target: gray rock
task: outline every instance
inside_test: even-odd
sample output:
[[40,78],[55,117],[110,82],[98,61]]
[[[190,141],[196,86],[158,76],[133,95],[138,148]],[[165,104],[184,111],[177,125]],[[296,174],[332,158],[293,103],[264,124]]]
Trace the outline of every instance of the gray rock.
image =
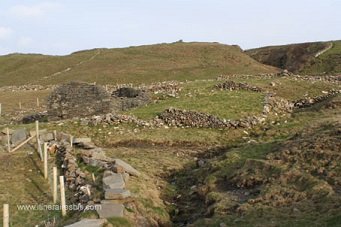
[[122,175],[125,182],[127,184],[129,180],[130,175],[127,173],[123,173]]
[[123,189],[106,189],[105,192],[105,199],[110,200],[122,200],[131,197],[131,194],[129,190]]
[[114,174],[103,178],[103,188],[106,189],[123,189],[125,187],[125,183],[122,175],[114,173]]
[[73,142],[74,144],[85,143],[91,143],[92,142],[91,138],[84,137],[86,138],[75,138]]
[[77,146],[82,148],[85,149],[95,149],[96,147],[96,145],[91,142],[80,142],[76,144]]
[[54,136],[53,133],[42,133],[44,134],[40,134],[40,137],[42,141],[46,142],[54,140]]
[[107,219],[84,219],[80,221],[70,225],[64,226],[67,227],[100,227],[104,226],[107,221],[105,220]]
[[127,163],[120,159],[114,159],[115,164],[121,166],[125,169],[125,171],[131,175],[136,176],[140,176],[140,172],[138,171],[137,170]]
[[18,129],[14,131],[11,137],[11,142],[13,146],[15,146],[19,145],[19,144],[27,139],[27,133],[26,129]]
[[103,174],[103,178],[113,175],[114,175],[114,172],[113,172],[109,170],[105,170]]
[[97,212],[100,218],[104,218],[119,217],[123,217],[124,213],[124,207],[122,204],[110,203],[102,203],[101,205],[101,209],[98,209]]

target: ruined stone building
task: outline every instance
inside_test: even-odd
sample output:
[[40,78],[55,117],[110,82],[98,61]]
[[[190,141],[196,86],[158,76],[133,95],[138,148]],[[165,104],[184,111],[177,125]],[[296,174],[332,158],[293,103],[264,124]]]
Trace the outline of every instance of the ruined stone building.
[[70,82],[70,83],[62,85],[55,89],[50,95],[48,99],[48,115],[50,120],[54,120],[65,119],[76,117],[82,117],[94,115],[103,114],[111,112],[112,104],[111,96],[106,90],[99,86],[82,82]]

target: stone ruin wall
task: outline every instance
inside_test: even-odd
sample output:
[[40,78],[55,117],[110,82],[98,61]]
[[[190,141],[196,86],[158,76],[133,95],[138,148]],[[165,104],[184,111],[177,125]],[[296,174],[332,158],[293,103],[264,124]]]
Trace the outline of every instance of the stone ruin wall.
[[53,120],[66,119],[76,117],[82,117],[100,114],[108,113],[112,111],[112,100],[109,93],[102,88],[98,86],[81,82],[70,82],[55,89],[50,95],[48,99],[48,113],[49,119]]

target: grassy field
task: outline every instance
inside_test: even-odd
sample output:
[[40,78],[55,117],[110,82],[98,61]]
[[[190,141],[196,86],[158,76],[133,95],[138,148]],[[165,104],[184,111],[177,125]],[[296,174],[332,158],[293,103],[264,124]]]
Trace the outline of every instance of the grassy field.
[[277,70],[273,67],[262,65],[242,52],[238,47],[225,45],[214,43],[173,43],[115,49],[100,49],[77,52],[67,56],[53,56],[13,54],[4,56],[0,56],[0,86],[9,85],[34,84],[56,84],[73,80],[80,80],[88,82],[96,82],[102,84],[131,83],[146,83],[169,80],[179,80],[183,81],[188,80],[214,78],[220,74],[233,73],[245,73],[276,72]]
[[170,107],[187,110],[203,112],[227,119],[237,119],[254,114],[259,114],[262,112],[263,106],[264,95],[260,93],[249,92],[245,91],[236,91],[232,92],[224,91],[220,91],[214,88],[214,86],[218,81],[196,81],[184,85],[184,87],[177,98],[166,98],[165,100],[161,100],[156,103],[150,104],[146,106],[138,108],[128,112],[142,119],[151,119]]
[[[134,207],[127,209],[125,219],[112,219],[113,226],[131,226],[138,214],[165,225],[181,226],[184,221],[195,222],[197,226],[219,226],[221,222],[233,226],[243,225],[248,226],[258,223],[270,226],[275,222],[278,226],[303,225],[326,222],[333,226],[339,221],[338,210],[333,208],[333,201],[339,201],[338,198],[323,199],[317,206],[326,211],[326,216],[318,215],[313,204],[309,202],[300,204],[298,208],[294,206],[284,207],[269,207],[261,206],[248,209],[246,215],[242,216],[234,210],[236,194],[221,184],[238,173],[242,173],[249,167],[244,163],[266,163],[267,155],[276,153],[293,136],[305,131],[311,131],[310,127],[331,122],[340,121],[340,106],[328,110],[323,103],[310,108],[295,112],[292,116],[278,117],[270,117],[264,124],[251,129],[221,130],[215,129],[177,128],[156,128],[140,127],[130,124],[87,126],[83,125],[77,120],[41,123],[41,128],[66,132],[76,137],[91,137],[95,144],[102,147],[110,157],[124,159],[142,173],[140,178],[131,177],[128,187],[134,195]],[[240,91],[218,91],[213,86],[222,81],[210,80],[190,81],[181,85],[182,89],[177,98],[165,97],[154,103],[125,112],[143,119],[151,119],[168,107],[172,107],[203,112],[216,115],[222,118],[234,119],[253,114],[260,114],[263,108],[264,93]],[[45,184],[41,174],[41,164],[37,157],[26,155],[32,149],[28,147],[12,155],[0,152],[1,170],[5,175],[0,184],[0,203],[9,202],[13,211],[12,226],[34,225],[55,215],[65,223],[70,223],[80,217],[71,215],[64,219],[60,218],[59,213],[39,212],[20,212],[15,210],[16,205],[26,203],[48,204],[51,200],[49,192],[49,185]],[[339,85],[322,82],[301,81],[290,78],[280,78],[264,79],[257,77],[241,76],[232,80],[239,82],[245,82],[259,87],[280,97],[292,100],[300,99],[306,95],[313,96],[321,95],[325,91],[335,88],[339,89]],[[44,110],[45,101],[49,91],[21,91],[17,92],[1,92],[0,99],[7,118],[1,117],[0,129],[7,127],[9,117],[21,114],[17,102],[22,101],[23,111],[32,112]],[[35,124],[22,125],[18,124],[9,127],[33,129]],[[41,99],[42,109],[35,108],[37,96]],[[271,192],[276,192],[278,182],[272,184]],[[331,101],[340,102],[340,95]],[[298,213],[293,214],[293,208],[299,209]],[[154,100],[161,96],[151,95]],[[250,169],[256,169],[257,166],[250,165]],[[202,160],[204,164],[198,164],[198,160]],[[272,81],[276,86],[269,85]]]

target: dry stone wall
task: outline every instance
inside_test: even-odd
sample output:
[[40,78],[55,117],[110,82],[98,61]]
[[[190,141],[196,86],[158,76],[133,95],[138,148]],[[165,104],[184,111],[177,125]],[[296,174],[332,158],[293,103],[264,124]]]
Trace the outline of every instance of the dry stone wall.
[[262,92],[262,89],[258,87],[249,85],[250,84],[244,83],[240,83],[229,80],[230,81],[227,81],[217,84],[215,87],[222,90],[231,90],[229,91],[238,90],[243,90],[257,92]]

